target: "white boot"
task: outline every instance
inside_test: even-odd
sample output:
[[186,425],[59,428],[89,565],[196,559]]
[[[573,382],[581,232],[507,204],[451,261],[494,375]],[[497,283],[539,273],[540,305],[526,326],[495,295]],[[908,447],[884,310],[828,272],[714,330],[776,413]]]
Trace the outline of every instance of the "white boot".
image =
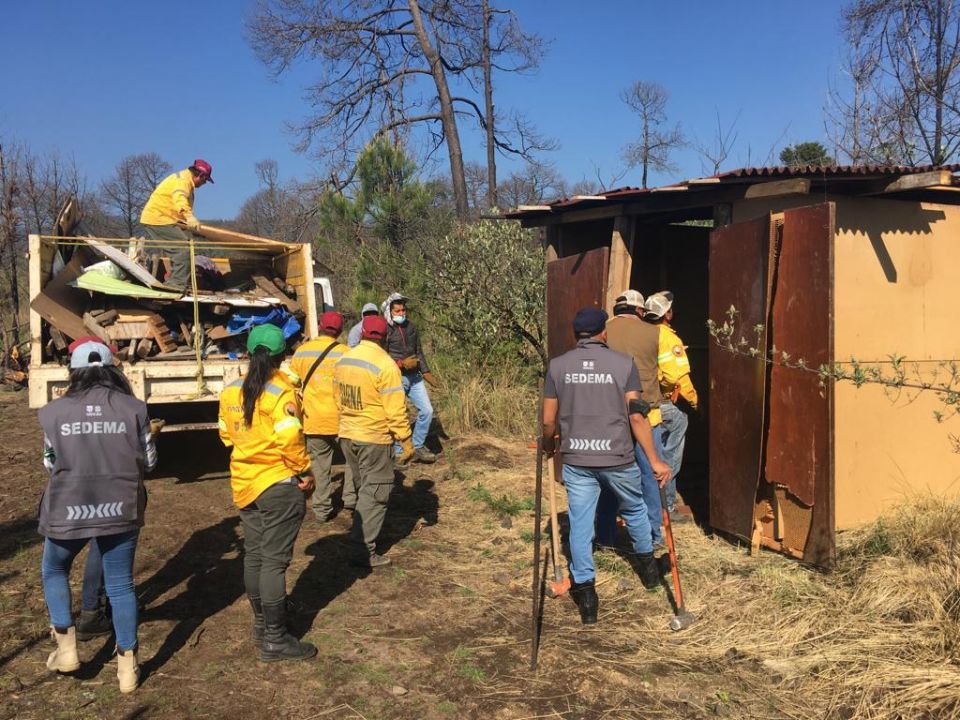
[[117,651],[118,666],[117,675],[121,693],[130,693],[137,689],[139,683],[140,671],[136,650],[121,651],[118,646]]
[[58,633],[55,628],[51,627],[51,634],[57,643],[57,649],[50,654],[47,661],[47,666],[49,670],[65,673],[76,671],[80,666],[77,648],[76,630],[74,626],[70,626],[65,633]]

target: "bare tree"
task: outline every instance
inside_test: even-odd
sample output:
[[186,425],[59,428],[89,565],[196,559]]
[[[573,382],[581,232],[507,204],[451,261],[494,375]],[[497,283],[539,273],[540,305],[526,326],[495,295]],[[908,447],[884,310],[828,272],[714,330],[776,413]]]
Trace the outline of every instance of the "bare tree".
[[480,42],[480,64],[482,71],[484,94],[484,114],[479,118],[486,135],[487,180],[487,205],[492,208],[498,206],[496,157],[498,151],[505,154],[518,155],[532,161],[536,152],[554,150],[558,146],[552,139],[544,138],[520,113],[513,113],[506,125],[508,132],[504,133],[496,115],[493,99],[493,71],[516,72],[527,72],[537,67],[544,48],[543,39],[534,34],[523,32],[514,12],[493,6],[489,0],[481,0],[482,30]]
[[465,176],[468,195],[471,207],[476,211],[480,209],[484,203],[489,207],[494,207],[489,202],[490,195],[487,185],[489,176],[488,172],[489,166],[485,167],[478,163],[473,161],[468,161],[465,165]]
[[701,158],[701,171],[706,175],[712,176],[719,174],[720,170],[730,155],[736,143],[738,136],[736,126],[740,116],[739,110],[733,121],[724,128],[718,108],[716,110],[716,127],[710,142],[704,142],[698,139],[694,141],[693,145]]
[[[333,187],[339,191],[353,176],[355,158],[368,140],[380,134],[391,135],[395,144],[400,144],[404,135],[419,127],[427,128],[434,148],[446,146],[454,200],[459,216],[466,217],[468,202],[458,121],[465,112],[474,115],[497,150],[527,156],[545,144],[522,118],[516,115],[502,129],[494,116],[492,72],[527,69],[538,54],[534,36],[520,33],[513,16],[490,6],[485,0],[373,0],[347,4],[333,0],[260,0],[248,25],[252,46],[265,64],[278,76],[300,58],[318,61],[324,75],[307,96],[317,113],[299,126],[301,151],[313,147],[329,162]],[[475,97],[473,78],[486,74],[483,100]]]
[[828,105],[828,122],[834,126],[830,134],[839,150],[854,162],[919,163],[943,164],[956,156],[960,145],[960,7],[955,0],[855,0],[843,11],[843,32],[851,47],[847,68],[853,89],[849,97],[833,90]]
[[567,194],[566,183],[555,168],[551,165],[537,162],[526,162],[522,169],[511,174],[501,183],[498,193],[501,201],[505,207],[516,207],[522,205],[535,205],[561,198]]
[[[19,275],[17,258],[20,254],[17,241],[21,233],[22,227],[18,210],[18,198],[19,190],[17,182],[16,149],[12,155],[5,153],[5,147],[0,143],[0,264],[4,269],[6,288],[9,292],[9,311],[0,316],[0,322],[5,336],[8,318],[11,326],[14,346],[20,343],[20,326],[19,322],[20,310]],[[4,363],[11,345],[10,340],[4,337]]]
[[641,131],[638,139],[626,147],[624,153],[627,162],[631,167],[642,166],[642,188],[648,187],[648,174],[650,169],[660,172],[668,172],[675,171],[675,166],[669,161],[672,150],[684,146],[685,140],[678,124],[672,128],[667,126],[666,104],[669,96],[667,90],[660,84],[649,81],[637,81],[621,92],[620,99],[639,116],[641,123]]
[[101,183],[101,196],[107,209],[119,218],[125,230],[132,238],[142,209],[154,189],[164,177],[170,173],[172,166],[155,153],[144,153],[124,157],[117,165],[113,175]]

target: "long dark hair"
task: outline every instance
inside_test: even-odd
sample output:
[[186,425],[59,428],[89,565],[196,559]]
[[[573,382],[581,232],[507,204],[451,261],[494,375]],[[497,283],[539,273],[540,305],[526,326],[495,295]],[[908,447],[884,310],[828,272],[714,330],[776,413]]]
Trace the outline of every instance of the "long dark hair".
[[245,423],[249,428],[252,424],[257,401],[274,373],[280,366],[284,356],[280,355],[272,356],[264,346],[258,346],[250,356],[248,371],[243,381],[242,393]]
[[[73,397],[83,394],[96,387],[102,387],[129,395],[133,395],[132,389],[128,381],[121,371],[116,366],[111,365],[107,366],[96,366],[72,369],[69,376],[70,384],[64,396]],[[92,358],[96,353],[91,353]]]

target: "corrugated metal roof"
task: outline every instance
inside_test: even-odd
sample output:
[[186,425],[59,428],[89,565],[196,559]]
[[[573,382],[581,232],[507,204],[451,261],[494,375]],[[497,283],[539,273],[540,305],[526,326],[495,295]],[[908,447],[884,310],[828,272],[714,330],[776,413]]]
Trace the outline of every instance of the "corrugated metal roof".
[[953,172],[960,170],[960,164],[942,165],[905,166],[897,165],[840,165],[826,166],[810,165],[794,167],[779,166],[773,167],[754,167],[740,168],[713,176],[721,179],[728,178],[783,176],[787,177],[824,176],[838,177],[843,176],[882,175],[897,175],[914,174],[939,170],[947,170]]
[[943,165],[904,166],[896,165],[847,165],[819,166],[811,165],[795,167],[747,167],[724,172],[714,176],[695,178],[670,185],[644,189],[628,186],[598,192],[592,195],[563,198],[532,207],[526,207],[505,213],[505,217],[518,218],[539,216],[576,209],[629,202],[633,199],[677,192],[705,192],[720,186],[744,183],[759,183],[778,178],[802,178],[850,181],[887,176],[894,177],[943,170],[953,173],[960,171],[960,164]]

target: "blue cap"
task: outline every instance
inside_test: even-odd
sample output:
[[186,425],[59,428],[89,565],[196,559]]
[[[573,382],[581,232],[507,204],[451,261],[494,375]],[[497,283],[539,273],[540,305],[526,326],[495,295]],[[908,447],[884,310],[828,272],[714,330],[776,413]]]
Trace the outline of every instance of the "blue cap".
[[586,307],[579,310],[576,314],[573,321],[573,328],[574,332],[577,337],[591,337],[597,335],[604,330],[609,315],[604,310],[594,307]]

